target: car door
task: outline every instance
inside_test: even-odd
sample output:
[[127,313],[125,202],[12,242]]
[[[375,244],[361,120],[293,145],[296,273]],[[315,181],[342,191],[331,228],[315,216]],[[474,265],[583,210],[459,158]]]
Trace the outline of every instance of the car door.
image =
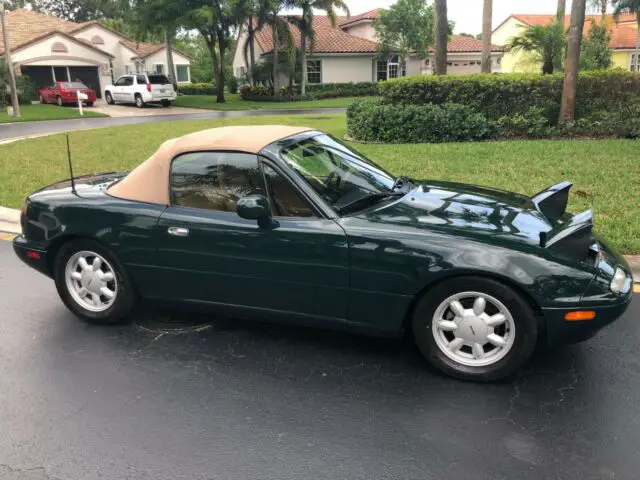
[[121,88],[121,101],[128,103],[134,103],[134,76],[125,76],[123,85]]
[[300,195],[296,188],[270,166],[264,166],[270,192],[279,191],[279,197],[269,194],[272,201],[288,207],[274,212],[275,228],[268,229],[260,228],[255,221],[240,218],[235,212],[237,199],[250,194],[266,194],[265,177],[257,155],[231,152],[199,152],[184,154],[174,159],[171,171],[171,203],[159,219],[157,227],[158,265],[150,279],[157,288],[157,293],[164,298],[185,299],[265,313],[292,313],[314,321],[331,319],[342,322],[346,320],[349,282],[348,246],[345,233],[337,223],[318,214]]

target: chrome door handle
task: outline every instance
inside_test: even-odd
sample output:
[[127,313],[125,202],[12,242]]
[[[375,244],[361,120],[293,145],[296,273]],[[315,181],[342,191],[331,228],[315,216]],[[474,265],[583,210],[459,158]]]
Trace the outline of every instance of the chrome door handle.
[[175,227],[169,227],[168,230],[168,234],[174,236],[181,237],[185,237],[189,235],[189,229],[185,228]]

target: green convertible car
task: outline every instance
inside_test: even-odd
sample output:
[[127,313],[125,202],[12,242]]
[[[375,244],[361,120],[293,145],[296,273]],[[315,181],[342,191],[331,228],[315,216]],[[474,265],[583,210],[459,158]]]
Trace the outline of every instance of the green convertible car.
[[574,216],[565,212],[571,184],[564,181],[531,197],[488,188],[440,181],[397,178],[331,136],[309,129],[280,126],[218,127],[165,142],[153,156],[132,171],[77,177],[40,189],[27,198],[21,213],[23,234],[14,240],[15,253],[28,265],[53,278],[63,302],[74,314],[92,323],[109,324],[125,320],[138,299],[205,306],[222,315],[355,330],[393,338],[408,333],[431,364],[447,374],[468,380],[489,381],[507,377],[520,369],[537,346],[585,340],[622,315],[632,299],[632,279],[628,263],[593,232],[591,211]]

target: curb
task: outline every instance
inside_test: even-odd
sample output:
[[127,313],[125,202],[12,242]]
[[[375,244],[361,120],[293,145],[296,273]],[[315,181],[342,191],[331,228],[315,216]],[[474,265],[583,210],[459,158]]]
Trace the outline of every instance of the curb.
[[[20,218],[20,211],[16,209],[11,209],[0,206],[0,232],[19,234],[21,233]],[[634,279],[634,283],[640,284],[640,255],[624,256],[631,268]]]

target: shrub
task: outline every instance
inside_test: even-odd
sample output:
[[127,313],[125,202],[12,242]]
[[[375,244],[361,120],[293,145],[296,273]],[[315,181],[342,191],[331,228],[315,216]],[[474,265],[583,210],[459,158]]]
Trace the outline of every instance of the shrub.
[[356,140],[390,143],[434,143],[456,141],[466,141],[487,139],[491,136],[492,128],[485,116],[476,112],[471,108],[460,104],[434,105],[391,105],[369,100],[356,102],[349,107],[347,112],[348,134]]
[[19,104],[29,104],[37,99],[37,94],[36,90],[35,85],[31,78],[23,75],[24,76],[16,77],[16,87],[19,93]]
[[[384,82],[379,86],[380,92],[386,103],[415,105],[456,103],[469,106],[491,119],[495,119],[516,114],[525,115],[531,107],[539,107],[551,118],[557,118],[563,87],[563,74],[546,75],[532,74],[506,74],[486,75],[476,75],[420,76],[395,79]],[[580,73],[578,82],[576,114],[577,118],[602,110],[620,108],[640,95],[640,76],[632,72],[617,69],[613,70]]]
[[539,138],[552,136],[556,133],[554,127],[556,119],[550,119],[544,108],[538,107],[530,107],[525,113],[516,113],[512,115],[502,117],[492,122],[495,136],[502,138],[535,137]]
[[227,83],[227,87],[230,93],[232,94],[236,94],[238,93],[239,85],[239,80],[234,76],[232,76],[228,78]]
[[191,83],[189,84],[179,84],[178,88],[181,94],[186,95],[217,95],[217,88],[215,84],[211,83]]
[[[280,94],[281,97],[286,97],[286,101],[350,97],[374,96],[378,96],[378,84],[369,82],[361,82],[359,83],[346,83],[328,84],[308,85],[305,98],[301,96],[300,86],[296,85],[292,87],[281,87]],[[263,101],[265,96],[273,96],[273,89],[262,86],[249,87],[245,86],[240,89],[241,98],[248,100],[259,100]]]

